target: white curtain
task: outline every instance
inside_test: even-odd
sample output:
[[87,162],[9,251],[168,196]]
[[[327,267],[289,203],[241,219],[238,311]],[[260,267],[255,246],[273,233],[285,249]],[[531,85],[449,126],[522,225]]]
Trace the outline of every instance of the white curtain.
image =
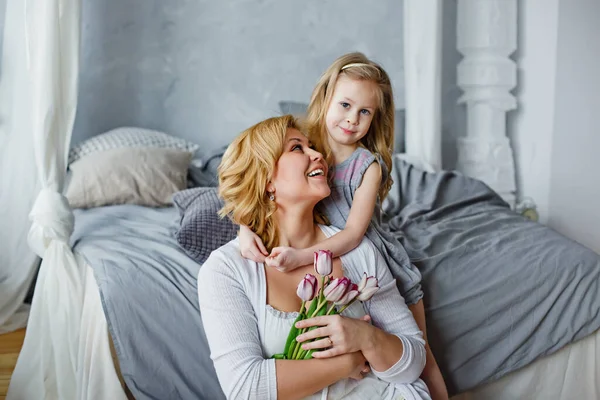
[[442,40],[442,0],[404,0],[404,55],[406,106],[406,152],[408,156],[422,161],[439,170],[442,166],[441,159],[441,74]]
[[[81,319],[83,266],[78,264],[69,246],[69,239],[73,229],[73,215],[62,192],[66,174],[66,163],[76,108],[80,34],[80,0],[7,0],[1,77],[2,81],[2,140],[7,142],[9,151],[2,152],[3,181],[1,188],[11,214],[6,235],[13,234],[17,248],[2,248],[3,252],[8,250],[10,264],[1,266],[16,283],[15,287],[7,287],[11,294],[5,298],[4,287],[1,302],[11,305],[6,309],[14,309],[21,301],[32,275],[33,255],[23,247],[26,241],[35,253],[43,258],[37,282],[24,344],[9,389],[8,398],[17,399],[76,399],[76,371],[78,338]],[[28,206],[31,225],[27,235],[22,234],[30,223],[23,217]],[[5,197],[4,193],[15,183],[17,190]],[[16,178],[4,169],[15,170]]]
[[34,252],[29,249],[26,240],[29,228],[28,216],[39,188],[33,153],[33,138],[31,134],[32,124],[27,112],[31,102],[29,78],[26,72],[26,53],[22,38],[26,35],[23,23],[15,19],[20,7],[15,1],[8,1],[6,5],[3,39],[3,54],[0,75],[0,210],[1,214],[0,235],[0,333],[8,332],[25,326],[28,315],[28,308],[22,304],[33,277],[38,260]]

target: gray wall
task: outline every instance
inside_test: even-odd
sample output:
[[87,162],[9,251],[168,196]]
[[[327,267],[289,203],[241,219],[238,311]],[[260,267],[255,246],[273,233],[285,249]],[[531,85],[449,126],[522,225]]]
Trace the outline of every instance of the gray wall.
[[[398,109],[404,106],[403,63],[402,0],[381,0],[367,5],[359,0],[346,1],[342,10],[336,0],[313,2],[285,2],[273,0],[197,1],[172,0],[168,2],[153,0],[83,0],[82,5],[82,53],[79,103],[72,144],[119,126],[132,125],[162,130],[204,144],[207,150],[227,143],[239,132],[253,123],[279,112],[277,102],[281,100],[307,101],[319,75],[337,56],[352,50],[362,51],[382,64],[392,77]],[[465,107],[455,104],[462,91],[456,86],[456,66],[461,57],[456,48],[456,0],[445,0],[443,12],[442,131],[444,168],[453,169],[456,159],[456,138],[465,134]],[[5,0],[0,0],[0,29],[4,21]]]
[[554,228],[600,253],[600,159],[598,153],[600,146],[600,120],[599,116],[600,104],[600,24],[600,2],[596,0],[560,0],[558,20],[557,62],[556,71],[556,96],[554,120],[553,150],[551,160],[550,205],[549,225]]
[[349,51],[357,50],[382,63],[392,78],[398,106],[403,106],[403,62],[402,1],[388,0],[366,3],[361,0],[338,1],[292,2],[274,0],[196,1],[172,0],[167,2],[155,0],[85,0],[83,4],[83,39],[79,105],[73,138],[73,143],[118,126],[133,125],[162,130],[203,144],[207,149],[226,144],[243,129],[260,120],[278,113],[278,100],[308,101],[312,89],[322,71],[338,56]]
[[[4,28],[6,5],[6,0],[0,0],[0,38],[3,38],[3,32]],[[2,54],[3,44],[3,40],[0,40],[0,54]]]
[[549,213],[550,171],[554,118],[556,67],[556,51],[558,28],[558,16],[559,0],[529,0],[518,2],[518,48],[514,55],[517,65],[517,87],[514,91],[517,98],[517,109],[508,113],[507,129],[514,150],[518,199],[531,198],[535,203],[542,223],[547,223]]

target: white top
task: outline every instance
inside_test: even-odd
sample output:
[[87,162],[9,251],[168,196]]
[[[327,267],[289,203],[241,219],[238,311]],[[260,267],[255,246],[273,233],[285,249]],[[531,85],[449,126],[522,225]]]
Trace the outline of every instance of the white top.
[[[200,269],[198,277],[199,302],[203,322],[213,361],[221,387],[228,399],[277,399],[277,392],[275,360],[268,357],[283,351],[289,330],[297,314],[278,311],[266,303],[267,286],[264,265],[244,258],[240,254],[238,238],[214,251]],[[368,239],[364,239],[358,247],[341,257],[344,275],[358,284],[364,272],[378,278],[380,289],[371,300],[364,303],[356,302],[343,313],[348,316],[359,317],[366,313],[370,315],[374,324],[389,333],[395,334],[402,340],[404,352],[398,362],[386,371],[380,372],[374,371],[362,380],[344,379],[315,394],[311,399],[363,399],[368,398],[393,399],[430,399],[426,385],[418,378],[425,363],[425,349],[422,334],[398,290],[394,279],[389,271],[383,258]],[[329,226],[319,226],[328,237],[336,233],[339,229]]]

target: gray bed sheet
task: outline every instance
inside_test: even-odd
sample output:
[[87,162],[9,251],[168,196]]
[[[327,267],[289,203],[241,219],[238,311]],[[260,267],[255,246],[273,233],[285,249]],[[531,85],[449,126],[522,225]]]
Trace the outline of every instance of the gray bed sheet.
[[[495,193],[482,183],[453,172],[427,173],[395,158],[393,171],[394,185],[384,206],[386,225],[405,247],[412,261],[422,271],[429,341],[452,395],[494,380],[595,331],[600,327],[600,256],[542,225],[529,221],[512,211]],[[179,215],[175,208],[157,209],[126,205],[76,211],[74,246],[92,266],[99,285],[103,305],[126,383],[137,399],[216,399],[223,398],[210,358],[198,308],[196,278],[199,267],[178,246],[173,234],[178,227]]]
[[451,172],[427,173],[399,159],[395,159],[393,169],[394,185],[384,210],[388,227],[405,247],[412,261],[422,271],[428,336],[432,350],[440,366],[451,394],[461,392],[501,377],[594,332],[600,327],[600,257],[592,251],[545,226],[528,220],[512,211],[502,199],[482,182]]
[[75,210],[75,230],[72,238],[74,250],[82,254],[93,269],[100,291],[102,303],[125,383],[136,399],[224,399],[209,353],[199,311],[196,280],[199,266],[180,249],[174,237],[174,231],[178,227],[179,215],[175,208],[157,209],[128,205]]

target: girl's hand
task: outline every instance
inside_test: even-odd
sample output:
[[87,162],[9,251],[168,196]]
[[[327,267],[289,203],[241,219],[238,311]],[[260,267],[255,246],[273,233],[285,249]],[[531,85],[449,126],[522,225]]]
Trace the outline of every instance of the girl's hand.
[[[349,318],[339,315],[325,315],[303,320],[296,323],[297,328],[317,327],[316,329],[305,332],[297,337],[298,342],[308,342],[302,344],[302,349],[310,350],[313,349],[322,351],[316,351],[311,355],[315,358],[327,358],[349,353],[360,351],[368,344],[372,334],[372,329],[376,329],[370,323],[370,317],[367,315],[360,319]],[[319,339],[312,342],[307,341],[318,338]]]
[[265,263],[266,265],[277,269],[282,272],[288,272],[293,270],[303,265],[308,264],[302,261],[302,254],[301,250],[298,250],[291,247],[284,247],[282,246],[273,248],[270,255],[266,258]]
[[245,258],[249,259],[255,262],[265,262],[265,259],[268,253],[260,237],[247,227],[241,224],[240,229],[239,238],[241,255]]

